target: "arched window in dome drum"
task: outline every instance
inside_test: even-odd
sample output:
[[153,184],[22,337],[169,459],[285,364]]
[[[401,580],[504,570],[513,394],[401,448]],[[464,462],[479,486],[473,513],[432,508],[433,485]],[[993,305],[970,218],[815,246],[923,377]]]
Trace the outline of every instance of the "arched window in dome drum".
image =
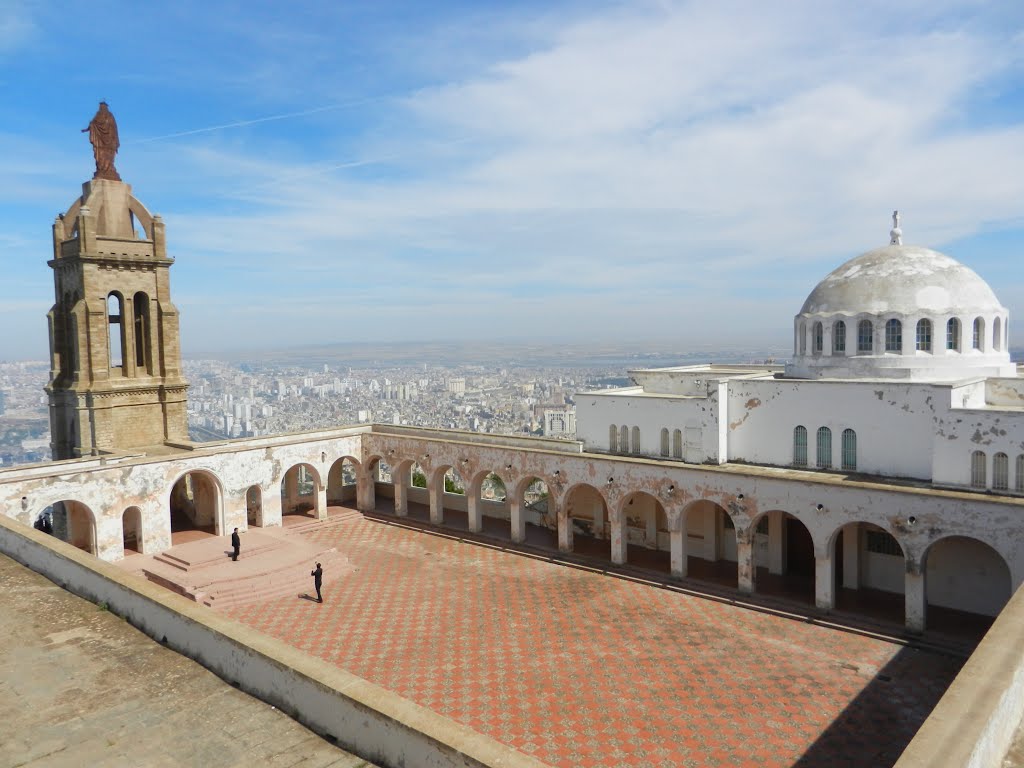
[[857,467],[857,437],[855,431],[851,429],[845,429],[842,434],[842,448],[841,467],[843,470],[856,471]]
[[899,353],[902,349],[902,325],[900,321],[896,319],[891,319],[886,322],[885,331],[885,351]]
[[817,446],[816,467],[823,469],[827,469],[832,467],[832,451],[831,430],[827,427],[820,427],[817,432]]
[[971,456],[971,486],[975,488],[985,488],[987,484],[987,458],[985,452],[981,451],[974,451]]
[[806,335],[806,323],[801,323],[799,327],[799,354],[806,354],[806,344],[807,340]]
[[873,350],[873,327],[870,320],[861,320],[858,324],[857,350],[859,354],[870,354]]
[[798,426],[794,429],[793,444],[793,465],[799,467],[803,467],[807,466],[807,429],[803,426]]
[[932,324],[930,320],[926,319],[918,320],[916,332],[916,347],[917,351],[932,352]]
[[979,317],[974,320],[973,327],[973,343],[972,345],[974,349],[983,350],[984,338],[984,322],[983,318]]
[[993,469],[992,488],[995,490],[1008,490],[1008,457],[1006,453],[999,452],[994,455],[993,460]]
[[1001,322],[999,317],[996,317],[993,322],[993,350],[998,351],[1002,348],[1001,331]]
[[816,322],[813,326],[813,352],[820,355],[823,351],[823,326],[821,322]]
[[846,327],[844,321],[837,321],[833,327],[833,353],[845,353],[846,349]]
[[958,351],[960,348],[960,321],[956,318],[952,318],[947,321],[946,340],[946,350]]

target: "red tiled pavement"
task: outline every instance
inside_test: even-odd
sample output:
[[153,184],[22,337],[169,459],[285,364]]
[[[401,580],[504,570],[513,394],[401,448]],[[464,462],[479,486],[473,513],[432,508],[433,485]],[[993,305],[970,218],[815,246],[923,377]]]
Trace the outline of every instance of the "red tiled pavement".
[[318,544],[335,546],[355,568],[337,581],[325,577],[324,605],[289,596],[225,611],[228,615],[544,761],[556,766],[704,766],[888,766],[895,760],[962,665],[959,659],[587,571],[358,517],[303,533]]

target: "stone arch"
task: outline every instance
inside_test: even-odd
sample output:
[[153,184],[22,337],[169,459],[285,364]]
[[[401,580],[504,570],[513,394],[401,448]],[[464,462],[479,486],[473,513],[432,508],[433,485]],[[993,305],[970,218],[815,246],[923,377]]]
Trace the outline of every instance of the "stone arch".
[[518,480],[512,493],[512,535],[514,541],[525,541],[554,548],[558,547],[558,530],[559,522],[555,486],[547,479],[537,475],[528,475]]
[[219,477],[209,469],[194,469],[184,473],[175,480],[171,487],[168,504],[172,537],[172,544],[174,544],[174,534],[189,531],[199,531],[212,535],[224,535],[223,502],[223,486]]
[[96,516],[88,505],[76,500],[65,499],[55,501],[41,509],[34,521],[34,526],[92,555],[98,555]]
[[585,483],[577,483],[567,490],[564,503],[566,532],[564,538],[565,547],[570,551],[599,557],[610,560],[612,556],[609,517],[609,506],[605,497],[595,486]]
[[431,521],[436,524],[445,524],[460,528],[468,528],[468,508],[465,481],[453,464],[442,464],[433,469],[428,481]]
[[739,582],[738,542],[736,534],[736,523],[726,508],[710,499],[696,499],[685,506],[681,513],[681,531],[686,540],[687,557],[685,570],[689,576],[735,588]]
[[328,469],[327,492],[327,501],[329,505],[338,505],[355,498],[359,474],[362,468],[360,461],[349,455],[338,458]]
[[623,498],[619,508],[619,517],[626,540],[626,560],[640,566],[660,571],[669,572],[670,568],[669,552],[670,546],[669,520],[664,505],[656,496],[644,491],[634,491]]
[[511,523],[510,496],[506,483],[499,473],[486,469],[476,472],[466,489],[469,529],[483,531],[501,538],[512,538]]
[[319,472],[313,464],[306,462],[301,462],[291,466],[285,473],[281,481],[281,503],[283,515],[302,515],[314,517],[319,517],[322,512],[319,499],[322,486]]
[[1012,580],[1010,567],[1002,554],[989,543],[967,536],[953,535],[941,538],[931,543],[922,555],[922,569],[925,574],[925,596],[929,614],[933,616],[943,610],[994,617],[1002,610],[1012,593]]
[[816,564],[814,536],[805,522],[791,512],[775,509],[758,513],[751,521],[748,531],[751,539],[752,549],[753,582],[757,591],[767,594],[774,594],[814,603]]
[[835,607],[842,611],[861,614],[902,624],[906,618],[906,592],[907,548],[898,537],[878,524],[866,521],[852,521],[841,525],[831,532],[826,543],[827,554],[832,564],[831,575],[835,588]]
[[123,513],[121,518],[122,528],[122,541],[125,554],[129,552],[141,553],[145,551],[143,532],[143,522],[141,509],[137,506],[130,506]]
[[249,487],[246,491],[246,503],[247,525],[250,527],[264,527],[263,494],[262,488],[258,483]]

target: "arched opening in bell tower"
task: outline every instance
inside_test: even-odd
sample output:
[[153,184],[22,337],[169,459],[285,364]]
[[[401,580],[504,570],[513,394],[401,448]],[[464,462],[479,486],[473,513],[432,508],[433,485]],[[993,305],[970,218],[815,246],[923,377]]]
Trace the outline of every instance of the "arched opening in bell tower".
[[150,328],[150,304],[148,295],[143,292],[137,292],[133,298],[133,323],[136,369],[138,373],[151,373]]
[[125,344],[123,315],[124,303],[120,294],[112,291],[107,298],[108,342],[109,367],[123,370],[124,362],[124,348]]

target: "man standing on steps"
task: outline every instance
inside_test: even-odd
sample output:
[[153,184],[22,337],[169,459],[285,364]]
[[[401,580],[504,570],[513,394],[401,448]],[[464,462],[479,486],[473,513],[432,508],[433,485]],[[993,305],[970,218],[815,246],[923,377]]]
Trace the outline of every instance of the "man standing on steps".
[[237,526],[231,536],[231,542],[233,549],[232,560],[237,562],[240,552],[240,538]]
[[310,573],[314,578],[314,584],[317,595],[318,604],[323,602],[321,593],[322,581],[322,569],[321,564],[317,561],[315,570]]

